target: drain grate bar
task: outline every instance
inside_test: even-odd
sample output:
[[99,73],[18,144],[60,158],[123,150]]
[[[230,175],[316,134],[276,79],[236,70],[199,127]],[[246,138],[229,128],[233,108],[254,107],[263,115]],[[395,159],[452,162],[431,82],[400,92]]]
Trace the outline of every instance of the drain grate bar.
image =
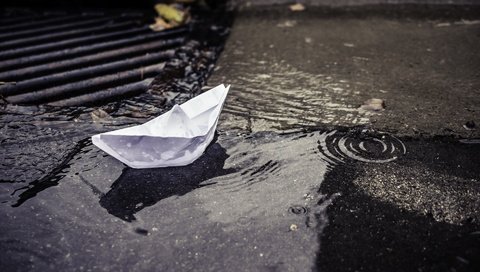
[[76,106],[94,103],[96,103],[99,101],[108,101],[120,96],[130,96],[142,93],[143,92],[148,89],[154,78],[149,78],[139,82],[137,82],[107,89],[96,92],[95,93],[87,94],[50,103],[47,105],[56,106],[61,106],[65,107],[68,106]]
[[96,33],[108,32],[114,30],[119,30],[127,28],[136,24],[132,21],[126,21],[128,22],[114,23],[109,23],[105,25],[97,26],[83,29],[73,30],[51,34],[46,34],[41,36],[29,38],[25,38],[2,43],[0,43],[0,50],[5,50],[13,48],[19,48],[28,46],[32,44],[42,44],[50,42],[55,42],[59,40],[71,38],[83,35],[98,34]]
[[[0,18],[0,28],[7,26],[14,25],[14,24],[23,23],[30,20],[40,18],[38,17],[43,17],[39,15],[28,15],[26,16],[21,17],[5,18]],[[0,16],[2,16],[1,14]]]
[[162,49],[171,48],[180,45],[184,42],[184,37],[172,39],[155,41],[108,51],[86,56],[82,58],[69,59],[52,63],[38,65],[29,67],[0,73],[0,81],[6,82],[24,80],[33,78],[62,71],[74,69],[87,66],[91,67],[91,66],[109,61],[113,61],[130,57],[136,56],[147,53],[153,53]]
[[58,17],[54,17],[50,16],[46,17],[45,20],[34,20],[30,21],[29,19],[22,20],[17,23],[13,23],[9,24],[3,23],[0,27],[0,33],[19,31],[28,30],[38,29],[47,26],[58,23],[62,23],[74,21],[82,18],[82,15],[71,15],[63,14]]
[[151,30],[147,27],[138,27],[140,28],[135,28],[125,31],[119,31],[97,35],[94,35],[86,37],[81,37],[55,42],[45,44],[37,45],[16,49],[6,50],[0,53],[0,60],[10,59],[28,55],[33,54],[42,53],[65,48],[70,47],[79,46],[87,44],[101,42],[122,37],[148,33]]
[[73,58],[112,49],[141,43],[159,39],[177,36],[187,33],[187,28],[182,27],[162,32],[156,32],[144,35],[127,38],[106,42],[66,49],[23,57],[4,61],[0,61],[0,72],[46,63],[64,59]]
[[113,86],[118,86],[124,84],[130,83],[153,77],[161,72],[165,64],[163,63],[153,65],[99,77],[92,78],[67,84],[57,86],[50,88],[35,91],[12,96],[7,99],[12,103],[17,104],[43,103],[57,101],[73,95],[82,95],[104,89]]
[[21,14],[14,14],[11,21],[5,12],[0,12],[0,16],[7,16],[0,19],[11,23],[7,25],[0,24],[0,97],[10,103],[23,105],[32,104],[47,104],[57,106],[65,106],[82,105],[88,103],[102,103],[106,100],[147,91],[153,79],[164,71],[165,62],[172,59],[186,43],[192,27],[188,25],[159,32],[153,32],[148,26],[153,20],[152,16],[129,11],[128,13],[123,12],[91,13],[79,12],[75,14],[61,13],[50,15],[44,12],[35,17],[31,14],[19,21]]
[[70,16],[62,19],[57,22],[52,22],[47,25],[52,25],[47,27],[42,26],[42,27],[35,26],[35,24],[31,27],[21,31],[17,30],[13,30],[5,29],[0,32],[0,40],[9,39],[16,39],[35,36],[60,31],[74,30],[83,27],[94,26],[106,21],[114,19],[119,17],[112,16],[108,18],[100,16],[94,16],[93,18],[82,16]]
[[175,50],[172,49],[157,53],[147,54],[141,56],[119,61],[113,62],[91,67],[88,67],[76,70],[54,74],[46,76],[8,84],[0,85],[0,95],[7,96],[28,92],[42,88],[51,86],[89,78],[99,75],[103,75],[116,72],[161,62],[173,57]]

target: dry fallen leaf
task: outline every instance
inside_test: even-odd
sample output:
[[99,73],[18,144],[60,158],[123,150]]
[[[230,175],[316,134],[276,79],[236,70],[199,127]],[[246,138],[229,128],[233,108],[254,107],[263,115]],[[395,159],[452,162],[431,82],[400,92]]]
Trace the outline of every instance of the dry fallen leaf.
[[186,12],[183,11],[179,9],[173,5],[160,4],[156,4],[154,7],[157,12],[162,18],[171,23],[172,22],[176,22],[174,23],[180,24],[184,22],[186,18]]
[[155,23],[150,25],[149,28],[153,30],[154,31],[161,31],[165,29],[168,29],[174,27],[170,24],[169,24],[162,19],[163,18],[157,17],[155,19]]
[[101,122],[102,120],[110,118],[110,115],[106,112],[100,108],[95,110],[90,113],[91,117],[94,122]]
[[305,10],[305,6],[304,5],[300,3],[295,3],[297,4],[290,5],[289,7],[291,11],[301,11]]
[[154,7],[158,14],[158,17],[155,18],[155,23],[148,26],[154,31],[161,31],[181,25],[186,23],[190,20],[190,15],[188,9],[183,10],[182,5],[170,4],[172,5],[162,4],[156,4]]
[[362,110],[369,111],[380,111],[384,110],[385,106],[385,104],[384,100],[375,98],[373,98],[365,101],[363,105],[360,106],[361,111]]

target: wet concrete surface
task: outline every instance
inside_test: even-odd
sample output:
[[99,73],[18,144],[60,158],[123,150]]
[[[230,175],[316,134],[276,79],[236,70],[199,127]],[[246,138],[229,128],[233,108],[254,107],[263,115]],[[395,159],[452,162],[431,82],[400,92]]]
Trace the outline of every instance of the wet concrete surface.
[[[322,270],[399,270],[446,271],[453,267],[472,269],[477,265],[478,243],[479,201],[477,156],[480,146],[446,142],[405,139],[369,131],[358,131],[353,134],[339,131],[281,134],[269,132],[240,136],[222,132],[201,158],[190,166],[139,170],[127,168],[89,143],[85,143],[63,169],[48,179],[57,183],[32,195],[27,193],[46,180],[25,189],[14,183],[2,184],[1,202],[2,264],[9,271],[38,270],[184,270],[215,271],[233,268],[239,270],[260,270],[303,271],[318,268]],[[351,153],[363,146],[366,151]],[[389,147],[385,152],[382,142]]]
[[[238,126],[255,131],[276,129],[281,130],[311,126],[344,126],[367,125],[378,130],[385,130],[406,136],[417,136],[450,135],[469,138],[479,137],[479,130],[471,131],[462,127],[469,121],[480,123],[479,93],[480,35],[479,12],[477,7],[379,6],[353,7],[341,9],[309,7],[303,12],[290,12],[287,6],[246,9],[238,14],[235,26],[217,67],[218,71],[210,78],[210,84],[228,81],[238,88],[226,108],[228,118],[235,119]],[[363,102],[372,98],[384,99],[386,110],[376,115],[358,109]],[[271,104],[254,103],[267,98]]]
[[[322,137],[319,133],[314,133],[300,139],[297,135],[281,136],[274,134],[251,136],[235,136],[219,135],[218,139],[197,162],[187,167],[144,170],[127,169],[120,163],[89,144],[79,153],[61,173],[61,182],[18,205],[21,195],[12,195],[4,184],[2,196],[2,248],[5,253],[1,263],[9,270],[75,270],[100,268],[107,270],[224,270],[230,267],[254,270],[276,267],[286,270],[307,270],[313,266],[318,246],[317,233],[323,221],[315,219],[314,214],[324,212],[326,205],[317,205],[319,181],[326,171],[326,165],[318,154],[317,140]],[[312,163],[301,162],[297,159],[301,154]],[[290,231],[291,224],[298,225],[298,230]],[[317,171],[306,171],[314,167]]]
[[341,196],[328,208],[329,224],[321,236],[321,250],[317,259],[318,269],[326,271],[474,271],[480,267],[478,262],[480,239],[478,235],[479,210],[478,169],[478,145],[473,146],[441,140],[417,140],[404,141],[408,149],[407,154],[392,162],[380,165],[350,162],[338,166],[328,173],[319,191],[328,195],[341,192]]
[[[194,95],[183,91],[190,88],[200,89],[204,79],[176,81],[170,85],[158,78],[151,93],[98,107],[55,109],[39,107],[4,106],[0,120],[2,157],[0,191],[0,266],[7,271],[184,271],[311,271],[477,271],[480,252],[480,179],[478,130],[467,130],[461,125],[469,119],[478,124],[478,56],[475,44],[479,39],[476,13],[467,7],[445,17],[445,9],[407,9],[393,17],[389,8],[341,10],[308,9],[305,13],[290,13],[286,7],[244,9],[239,13],[226,46],[208,83],[213,86],[219,83],[233,84],[220,119],[217,137],[202,157],[191,165],[182,167],[138,170],[128,168],[91,144],[88,137],[96,133],[143,122]],[[374,97],[386,100],[386,108],[379,113],[358,110],[363,101]],[[433,65],[442,58],[446,59],[443,69]],[[412,68],[407,63],[421,61]]]
[[[227,45],[210,82],[231,81],[234,86],[222,118],[227,121],[220,124],[223,129],[237,129],[249,131],[293,131],[341,128],[353,141],[330,140],[326,146],[339,146],[326,150],[343,161],[326,174],[318,193],[337,196],[327,212],[327,226],[319,238],[320,247],[316,263],[316,269],[328,271],[475,271],[478,267],[479,246],[478,231],[479,226],[478,173],[478,130],[470,130],[465,124],[471,120],[476,124],[479,117],[479,55],[477,43],[479,39],[478,8],[399,6],[383,9],[377,6],[341,9],[307,7],[306,12],[292,13],[285,6],[247,9],[240,13]],[[407,154],[392,162],[380,156],[374,162],[386,162],[380,165],[362,157],[351,160],[352,155],[365,152],[358,144],[362,136],[355,127],[394,133],[406,146]],[[385,108],[377,112],[363,110],[359,105],[371,98],[383,99]]]

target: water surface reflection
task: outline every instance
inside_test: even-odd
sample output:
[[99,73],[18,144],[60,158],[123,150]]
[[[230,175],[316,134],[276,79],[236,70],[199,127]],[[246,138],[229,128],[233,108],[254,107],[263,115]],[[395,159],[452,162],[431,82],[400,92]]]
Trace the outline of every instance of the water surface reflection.
[[205,181],[234,172],[234,168],[226,169],[223,168],[225,161],[228,157],[224,148],[216,142],[208,147],[206,151],[200,158],[190,165],[181,167],[174,167],[150,169],[139,169],[125,168],[120,177],[112,184],[111,188],[106,194],[102,194],[100,200],[100,205],[106,209],[111,214],[127,221],[135,220],[134,214],[146,207],[154,205],[161,200],[173,196],[182,196],[196,189],[213,184],[212,182],[202,183]]
[[[251,270],[271,268],[308,270],[315,265],[315,258],[319,245],[316,238],[326,221],[323,215],[327,206],[316,203],[330,203],[327,197],[318,194],[319,187],[327,170],[328,163],[318,149],[318,140],[325,136],[318,132],[299,134],[281,135],[274,133],[261,133],[245,136],[221,134],[202,157],[192,165],[174,168],[136,170],[127,168],[91,145],[83,147],[56,176],[55,184],[46,188],[15,207],[3,204],[0,209],[3,220],[1,230],[1,250],[17,258],[1,261],[7,267],[23,267],[47,270],[56,269],[66,270],[81,266],[88,267],[104,267],[106,262],[118,261],[106,270],[121,269],[177,269],[188,267],[203,270],[215,266],[219,271],[229,267],[244,267]],[[46,262],[31,261],[30,256],[43,254]],[[28,245],[29,253],[15,254],[22,245]],[[0,187],[11,193],[15,187],[4,182]],[[9,198],[14,204],[16,194]],[[54,231],[44,234],[45,228]]]

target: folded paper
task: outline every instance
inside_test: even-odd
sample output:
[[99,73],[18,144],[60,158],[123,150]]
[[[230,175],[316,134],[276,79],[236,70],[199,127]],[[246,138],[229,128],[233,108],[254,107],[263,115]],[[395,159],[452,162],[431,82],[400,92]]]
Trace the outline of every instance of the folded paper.
[[150,168],[188,165],[200,157],[213,139],[220,114],[230,86],[226,87],[222,84],[180,105],[176,105],[169,111],[141,125],[99,134],[92,137],[92,143],[110,155],[133,168]]

